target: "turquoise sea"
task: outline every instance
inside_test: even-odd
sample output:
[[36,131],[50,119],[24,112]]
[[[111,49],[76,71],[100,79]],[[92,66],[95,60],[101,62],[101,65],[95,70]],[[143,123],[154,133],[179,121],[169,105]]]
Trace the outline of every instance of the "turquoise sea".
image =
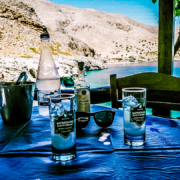
[[[90,87],[93,88],[101,87],[110,85],[110,74],[117,74],[117,77],[123,77],[127,76],[144,72],[158,72],[158,64],[157,62],[154,62],[150,63],[136,63],[128,64],[130,63],[122,64],[107,64],[107,69],[101,70],[90,71],[86,72],[87,76],[85,77],[88,83],[89,82],[90,83]],[[173,70],[172,76],[180,77],[180,61],[174,61]],[[180,112],[176,111],[171,111],[171,117],[173,118],[180,117]],[[110,102],[106,103],[100,104],[104,106],[111,107],[111,103]],[[147,114],[152,114],[152,110],[151,109],[147,109]]]

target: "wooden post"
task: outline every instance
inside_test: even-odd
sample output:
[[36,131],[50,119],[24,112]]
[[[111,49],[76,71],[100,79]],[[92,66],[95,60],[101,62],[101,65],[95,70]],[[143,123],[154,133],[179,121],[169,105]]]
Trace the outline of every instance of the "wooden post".
[[[158,73],[161,73],[171,75],[173,74],[174,50],[174,12],[175,0],[159,0],[159,25],[158,44]],[[152,109],[153,115],[168,116],[170,117],[170,110],[159,107],[158,108],[154,108]]]
[[174,50],[174,9],[175,1],[173,0],[159,0],[159,26],[158,45],[158,73],[161,73],[171,75],[173,74],[173,68]]
[[112,74],[111,76],[110,74],[110,96],[111,98],[112,108],[117,108],[118,110],[118,91],[116,83],[116,74]]

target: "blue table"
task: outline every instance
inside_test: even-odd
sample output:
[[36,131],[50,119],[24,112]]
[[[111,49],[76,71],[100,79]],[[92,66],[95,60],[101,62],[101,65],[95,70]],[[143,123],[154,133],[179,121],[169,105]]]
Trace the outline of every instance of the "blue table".
[[[0,179],[68,179],[68,180],[75,179],[118,179],[138,179],[180,179],[180,121],[176,119],[168,119],[152,116],[147,116],[146,137],[146,142],[145,146],[137,147],[131,147],[124,144],[123,125],[123,111],[114,109],[116,113],[115,119],[113,125],[107,129],[102,129],[97,126],[92,118],[87,127],[82,130],[77,132],[77,138],[76,142],[77,156],[74,160],[66,162],[56,162],[52,160],[51,151],[51,140],[49,119],[39,115],[37,107],[33,107],[32,117],[30,121],[20,125],[11,127],[7,126],[0,119]],[[110,109],[102,106],[92,105],[91,108],[92,112],[101,110]]]

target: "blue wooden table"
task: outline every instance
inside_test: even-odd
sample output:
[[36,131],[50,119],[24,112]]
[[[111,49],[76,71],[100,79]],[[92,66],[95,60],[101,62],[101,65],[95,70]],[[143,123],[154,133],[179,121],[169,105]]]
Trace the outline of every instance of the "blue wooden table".
[[[67,180],[76,179],[133,179],[131,180],[138,179],[180,179],[180,121],[176,119],[171,119],[173,120],[151,116],[147,116],[146,125],[146,145],[139,147],[131,147],[124,144],[123,123],[123,111],[115,109],[116,113],[115,120],[111,127],[106,129],[102,129],[97,126],[92,117],[87,127],[77,132],[77,138],[76,142],[77,156],[74,160],[65,162],[56,162],[52,160],[50,125],[49,118],[38,115],[38,107],[33,107],[32,117],[29,122],[16,126],[11,127],[7,126],[0,119],[0,179],[69,179]],[[92,105],[90,110],[93,112],[101,110],[110,109],[102,106]]]

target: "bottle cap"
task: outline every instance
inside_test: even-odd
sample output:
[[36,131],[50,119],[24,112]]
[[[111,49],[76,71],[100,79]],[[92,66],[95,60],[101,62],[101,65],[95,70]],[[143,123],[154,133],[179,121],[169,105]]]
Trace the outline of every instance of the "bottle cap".
[[41,40],[43,38],[49,38],[50,37],[48,31],[47,32],[47,27],[43,26],[43,32],[40,36]]
[[41,34],[40,36],[41,40],[43,38],[47,38],[48,39],[50,37],[49,34]]
[[84,64],[84,62],[78,62],[78,64],[79,70],[83,70]]

